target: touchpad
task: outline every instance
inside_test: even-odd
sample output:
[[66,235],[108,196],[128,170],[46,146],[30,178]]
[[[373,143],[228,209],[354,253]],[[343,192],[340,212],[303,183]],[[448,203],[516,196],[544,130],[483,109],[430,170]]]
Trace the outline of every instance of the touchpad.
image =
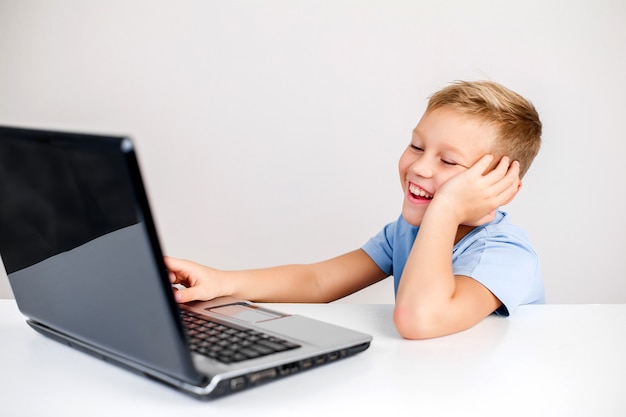
[[253,323],[265,321],[286,316],[287,315],[270,310],[244,303],[236,303],[205,309],[211,312],[249,322]]

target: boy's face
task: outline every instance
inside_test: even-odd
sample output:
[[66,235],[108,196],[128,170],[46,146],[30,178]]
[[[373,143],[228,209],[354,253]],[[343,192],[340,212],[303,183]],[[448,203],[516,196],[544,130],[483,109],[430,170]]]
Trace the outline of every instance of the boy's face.
[[484,123],[479,119],[462,113],[450,107],[442,107],[425,114],[413,131],[411,142],[399,159],[399,172],[404,194],[402,214],[407,223],[419,226],[426,210],[435,193],[450,178],[462,172],[474,164],[483,156],[490,152],[491,146],[498,132],[494,126]]

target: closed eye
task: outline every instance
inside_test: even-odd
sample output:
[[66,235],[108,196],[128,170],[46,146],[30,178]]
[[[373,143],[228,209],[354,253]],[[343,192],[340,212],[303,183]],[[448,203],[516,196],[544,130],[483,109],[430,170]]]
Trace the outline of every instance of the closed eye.
[[409,145],[412,150],[419,152],[423,152],[424,150],[421,148],[415,145],[411,144]]
[[441,159],[442,162],[447,165],[454,166],[459,165],[455,162],[443,159]]

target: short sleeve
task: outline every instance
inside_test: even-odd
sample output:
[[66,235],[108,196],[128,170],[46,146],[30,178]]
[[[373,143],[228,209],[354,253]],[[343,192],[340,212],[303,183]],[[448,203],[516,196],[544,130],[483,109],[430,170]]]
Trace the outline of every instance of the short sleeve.
[[503,304],[495,313],[508,316],[521,304],[544,303],[544,291],[538,256],[528,241],[524,233],[513,226],[501,226],[481,228],[478,233],[457,247],[453,256],[453,266],[454,274],[468,276],[478,281],[491,291]]
[[378,233],[367,241],[361,248],[361,249],[367,253],[382,271],[389,275],[393,275],[393,242],[394,232],[396,221],[388,224]]

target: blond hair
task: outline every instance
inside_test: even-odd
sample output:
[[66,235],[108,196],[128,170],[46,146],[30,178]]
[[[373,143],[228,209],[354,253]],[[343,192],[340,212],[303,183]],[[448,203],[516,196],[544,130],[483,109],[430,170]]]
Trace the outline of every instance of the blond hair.
[[537,112],[532,103],[516,93],[497,83],[490,81],[458,81],[432,95],[429,100],[426,113],[441,107],[448,106],[456,109],[465,114],[475,116],[487,123],[493,123],[498,130],[499,134],[491,151],[498,157],[507,156],[520,162],[520,177],[524,176],[538,152],[541,144],[541,137],[542,125]]

